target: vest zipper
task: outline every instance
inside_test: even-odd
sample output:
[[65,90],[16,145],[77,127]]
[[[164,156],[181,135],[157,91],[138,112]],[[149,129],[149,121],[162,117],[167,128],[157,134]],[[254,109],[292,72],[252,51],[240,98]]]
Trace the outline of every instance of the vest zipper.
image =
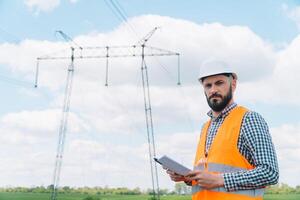
[[208,152],[205,152],[204,165],[204,170],[207,171],[208,171],[208,161],[207,163],[208,157]]
[[[205,155],[204,160],[204,171],[208,171],[208,162],[207,164],[208,153],[209,149],[206,149],[207,140],[208,134],[207,132],[206,135],[204,146],[204,157]],[[211,122],[210,120],[208,128],[209,126],[210,128]],[[207,130],[208,132],[208,129]]]

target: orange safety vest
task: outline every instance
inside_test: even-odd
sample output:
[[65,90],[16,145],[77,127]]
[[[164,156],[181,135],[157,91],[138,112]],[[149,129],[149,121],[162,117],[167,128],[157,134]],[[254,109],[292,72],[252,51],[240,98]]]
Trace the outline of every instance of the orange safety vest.
[[[204,125],[199,142],[195,158],[194,169],[203,170],[213,173],[228,173],[233,172],[250,170],[254,168],[239,151],[237,147],[238,140],[242,123],[243,117],[248,110],[245,107],[238,106],[233,109],[225,119],[223,123],[219,128],[215,137],[206,156],[205,153],[205,148],[206,138],[209,126],[211,121],[209,121]],[[204,189],[199,186],[194,180],[192,183],[192,200],[263,200],[264,188],[255,189],[232,191],[228,192],[224,187],[222,187],[211,189]],[[198,166],[197,165],[200,159],[206,162]]]

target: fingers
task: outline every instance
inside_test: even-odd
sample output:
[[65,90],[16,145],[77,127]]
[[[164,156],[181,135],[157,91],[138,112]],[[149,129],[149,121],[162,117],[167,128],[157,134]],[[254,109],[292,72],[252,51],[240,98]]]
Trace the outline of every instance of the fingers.
[[180,175],[169,169],[166,170],[166,171],[169,175],[178,176],[183,176],[181,175]]
[[203,171],[194,171],[194,172],[190,174],[193,175],[190,179],[196,181],[198,185],[204,188],[209,189],[222,186],[224,185],[224,179],[222,175],[218,174],[213,174]]
[[186,180],[184,176],[178,174],[168,169],[166,171],[169,176],[170,176],[171,180],[177,182]]
[[198,170],[192,170],[194,171],[190,171],[186,176],[192,178],[202,173],[202,171]]

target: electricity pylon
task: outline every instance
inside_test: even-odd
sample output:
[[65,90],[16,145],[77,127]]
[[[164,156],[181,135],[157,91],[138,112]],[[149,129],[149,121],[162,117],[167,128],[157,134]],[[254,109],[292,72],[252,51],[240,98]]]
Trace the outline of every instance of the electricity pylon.
[[145,115],[147,132],[148,148],[151,176],[153,195],[154,200],[160,200],[159,189],[159,183],[156,163],[153,158],[156,157],[156,149],[153,125],[152,112],[150,97],[150,93],[148,71],[145,61],[145,57],[164,56],[177,56],[178,65],[177,68],[177,76],[178,80],[177,84],[180,85],[180,54],[176,52],[171,51],[146,45],[147,42],[158,28],[156,27],[151,31],[145,37],[136,44],[131,46],[109,46],[101,47],[97,46],[91,47],[82,47],[76,44],[71,38],[61,31],[57,31],[66,41],[70,42],[71,48],[71,56],[43,56],[37,58],[36,73],[35,87],[38,86],[39,65],[42,60],[69,60],[71,61],[68,67],[67,79],[65,89],[62,113],[62,117],[60,122],[59,135],[52,185],[51,200],[57,200],[57,194],[59,183],[63,158],[65,140],[67,129],[68,119],[73,81],[74,71],[74,59],[106,59],[106,71],[105,86],[108,86],[108,72],[109,58],[132,57],[141,57],[141,70],[143,90]]

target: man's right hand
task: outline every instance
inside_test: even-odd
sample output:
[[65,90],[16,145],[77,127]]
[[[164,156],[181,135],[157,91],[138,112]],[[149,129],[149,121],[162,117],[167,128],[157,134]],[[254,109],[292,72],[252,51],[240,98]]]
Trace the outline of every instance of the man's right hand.
[[170,177],[172,181],[177,182],[184,181],[185,180],[184,176],[177,174],[174,172],[168,169],[167,169],[166,173],[167,171],[167,173]]
[[184,176],[182,175],[180,175],[168,169],[166,171],[167,173],[170,177],[172,181],[177,182],[183,181],[185,182],[189,182],[190,180]]
[[172,181],[177,182],[184,181],[187,185],[191,186],[192,184],[192,180],[189,178],[178,174],[168,169],[164,168],[165,169],[167,173],[170,177]]

